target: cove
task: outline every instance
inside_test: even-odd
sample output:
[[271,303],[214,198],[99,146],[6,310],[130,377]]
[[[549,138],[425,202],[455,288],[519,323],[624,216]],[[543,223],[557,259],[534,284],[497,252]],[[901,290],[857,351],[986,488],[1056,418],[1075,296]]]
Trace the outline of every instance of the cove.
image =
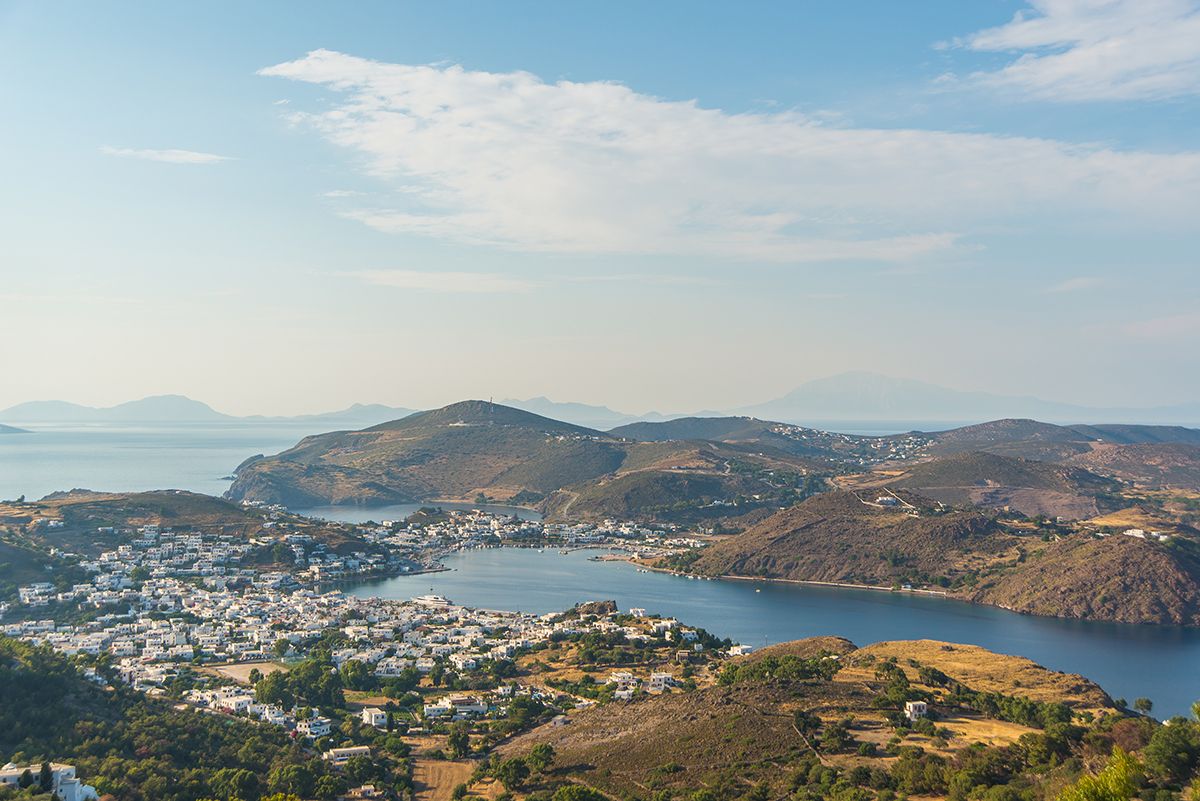
[[998,652],[1024,656],[1052,669],[1080,674],[1097,682],[1115,698],[1150,697],[1157,717],[1189,714],[1190,704],[1200,698],[1200,629],[1087,622],[1025,616],[990,607],[908,594],[747,581],[704,581],[658,573],[643,573],[630,563],[590,561],[600,550],[577,550],[564,555],[555,549],[498,548],[454,553],[442,560],[448,572],[394,578],[362,584],[346,590],[355,596],[406,599],[432,592],[469,607],[546,613],[564,610],[581,601],[612,599],[624,610],[635,606],[706,629],[718,636],[755,646],[819,635],[839,635],[861,645],[887,640],[932,639],[978,645]]

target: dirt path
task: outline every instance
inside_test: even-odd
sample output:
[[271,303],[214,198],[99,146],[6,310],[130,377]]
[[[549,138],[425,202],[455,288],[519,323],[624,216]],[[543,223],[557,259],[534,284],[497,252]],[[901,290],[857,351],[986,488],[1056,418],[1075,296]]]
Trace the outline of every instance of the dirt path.
[[416,801],[450,801],[453,789],[458,785],[468,781],[475,767],[474,763],[467,761],[454,761],[419,758],[414,761],[413,773]]

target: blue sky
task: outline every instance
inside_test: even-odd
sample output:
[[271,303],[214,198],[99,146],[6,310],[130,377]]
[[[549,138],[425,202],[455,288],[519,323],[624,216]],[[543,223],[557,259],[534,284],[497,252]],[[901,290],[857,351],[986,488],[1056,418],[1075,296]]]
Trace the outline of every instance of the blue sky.
[[1095,405],[1163,405],[1200,398],[1195,352],[1200,340],[1200,142],[1200,3],[1189,0],[981,0],[977,2],[422,4],[0,2],[0,125],[1,357],[28,365],[19,380],[0,385],[0,405],[52,397],[102,405],[158,392],[184,392],[232,413],[306,413],[360,401],[424,407],[466,397],[546,395],[633,410],[730,408],[780,395],[806,379],[862,368],[970,389],[1030,394]]

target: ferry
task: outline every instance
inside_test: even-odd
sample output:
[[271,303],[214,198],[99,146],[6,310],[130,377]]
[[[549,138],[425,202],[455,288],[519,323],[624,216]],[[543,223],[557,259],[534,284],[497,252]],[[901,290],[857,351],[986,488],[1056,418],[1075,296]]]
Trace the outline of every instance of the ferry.
[[447,607],[454,606],[452,602],[444,596],[433,594],[428,594],[413,598],[414,602],[423,606],[440,607]]

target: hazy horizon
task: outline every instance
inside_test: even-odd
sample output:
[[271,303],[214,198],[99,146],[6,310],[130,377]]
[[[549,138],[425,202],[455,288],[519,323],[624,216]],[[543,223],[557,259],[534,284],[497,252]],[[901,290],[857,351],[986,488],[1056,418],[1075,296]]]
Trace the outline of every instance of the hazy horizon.
[[871,370],[949,387],[1097,407],[1151,407],[1200,402],[1200,373],[1191,368],[1200,339],[1200,144],[1200,38],[1190,34],[1200,11],[1193,1],[934,3],[725,6],[678,3],[583,6],[358,3],[348,7],[215,2],[198,9],[151,3],[8,2],[0,6],[0,62],[11,77],[0,89],[11,123],[0,129],[2,273],[0,357],[22,368],[0,386],[0,408],[37,398],[106,406],[154,394],[183,393],[232,415],[321,413],[361,402],[429,409],[461,398],[555,398],[637,413],[739,408],[782,396],[806,381],[851,370]]

